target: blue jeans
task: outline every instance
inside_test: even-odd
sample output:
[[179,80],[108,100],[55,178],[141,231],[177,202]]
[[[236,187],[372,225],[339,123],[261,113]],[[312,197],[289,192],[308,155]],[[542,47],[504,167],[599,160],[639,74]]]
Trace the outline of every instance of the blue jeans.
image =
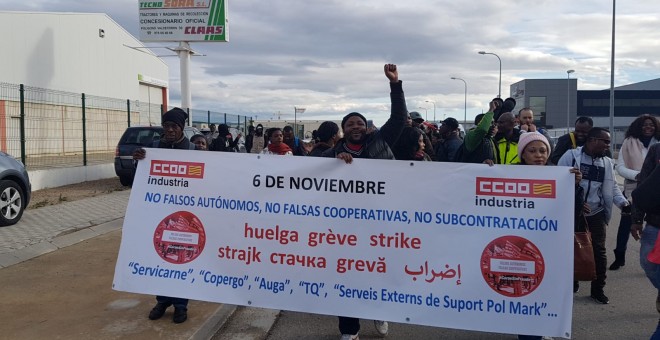
[[653,249],[660,230],[658,226],[652,226],[647,223],[643,230],[640,242],[640,264],[646,275],[656,289],[660,290],[660,265],[648,261],[647,256]]

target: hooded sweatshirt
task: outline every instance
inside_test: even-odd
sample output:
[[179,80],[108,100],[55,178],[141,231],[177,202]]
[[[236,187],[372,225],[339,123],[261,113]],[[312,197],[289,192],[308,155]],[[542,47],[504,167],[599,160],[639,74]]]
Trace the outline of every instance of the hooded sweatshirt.
[[627,200],[617,184],[614,175],[614,165],[612,159],[608,157],[591,157],[583,151],[583,147],[579,147],[568,151],[559,159],[557,166],[574,166],[579,167],[583,176],[580,185],[583,189],[585,194],[585,201],[591,210],[586,216],[592,216],[604,210],[606,224],[611,219],[612,209],[612,205],[615,204],[620,208],[627,204]]

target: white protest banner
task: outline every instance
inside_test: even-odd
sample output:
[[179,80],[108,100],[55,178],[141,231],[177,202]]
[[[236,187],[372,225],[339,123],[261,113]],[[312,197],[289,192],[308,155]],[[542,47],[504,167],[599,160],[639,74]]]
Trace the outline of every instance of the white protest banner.
[[149,149],[144,160],[140,161],[128,205],[113,287],[117,290],[250,306],[348,316],[433,326],[506,333],[570,337],[573,296],[572,289],[574,179],[566,167],[496,166],[473,164],[368,160],[357,159],[351,165],[337,159]]
[[148,42],[179,41],[193,42],[228,41],[226,0],[139,0],[140,41]]

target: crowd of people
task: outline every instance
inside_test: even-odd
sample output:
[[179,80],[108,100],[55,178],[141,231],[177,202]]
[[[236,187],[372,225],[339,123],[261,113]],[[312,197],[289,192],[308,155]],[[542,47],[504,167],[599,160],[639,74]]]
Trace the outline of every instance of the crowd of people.
[[[349,164],[356,158],[420,161],[483,163],[490,165],[567,166],[575,176],[576,207],[574,213],[576,231],[588,226],[592,235],[597,277],[590,284],[590,295],[596,303],[608,304],[609,300],[604,291],[607,275],[606,229],[612,215],[613,205],[622,210],[618,231],[615,259],[608,270],[616,270],[625,265],[625,254],[630,233],[636,239],[642,238],[642,263],[647,275],[659,292],[655,303],[660,314],[660,264],[651,263],[644,258],[655,244],[660,226],[660,212],[641,212],[630,203],[630,192],[652,171],[658,160],[648,160],[659,153],[649,151],[660,139],[660,123],[656,117],[649,115],[640,116],[629,126],[616,162],[612,159],[610,131],[594,126],[590,117],[579,117],[575,122],[574,131],[561,136],[554,145],[546,130],[535,125],[533,110],[524,107],[514,114],[515,100],[495,98],[489,104],[489,112],[475,116],[475,126],[463,134],[456,119],[447,117],[440,126],[426,122],[418,112],[409,112],[396,65],[386,64],[383,69],[390,85],[391,113],[385,124],[378,128],[361,113],[352,112],[343,117],[340,126],[331,121],[324,122],[313,133],[313,145],[305,144],[295,135],[291,126],[265,129],[263,125],[250,126],[245,141],[245,152],[257,154],[338,158]],[[207,136],[195,135],[188,142],[181,132],[187,115],[184,110],[174,109],[163,115],[164,134],[156,147],[167,148],[236,152],[240,136],[233,138],[226,124],[221,124]],[[149,315],[149,319],[159,319],[170,304],[175,306],[174,322],[184,322],[187,300],[158,296],[158,302]],[[360,328],[360,319],[340,316],[339,327],[343,340],[357,340]],[[374,321],[379,335],[385,336],[388,332],[388,322]],[[617,185],[615,171],[625,179],[624,191]],[[541,335],[520,335],[519,339],[542,339]],[[139,149],[133,157],[137,159],[144,158],[144,149]],[[579,292],[579,282],[574,281],[573,293]],[[660,322],[655,335],[660,339]],[[645,219],[648,223],[642,233],[642,224]]]

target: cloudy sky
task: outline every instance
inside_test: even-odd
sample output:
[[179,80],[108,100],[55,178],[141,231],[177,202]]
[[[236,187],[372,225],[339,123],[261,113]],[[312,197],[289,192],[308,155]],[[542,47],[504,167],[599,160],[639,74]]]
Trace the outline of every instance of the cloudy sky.
[[[191,68],[193,107],[256,117],[260,120],[273,118],[292,119],[294,106],[307,108],[302,119],[339,119],[348,112],[358,111],[382,125],[389,114],[389,88],[382,70],[384,63],[397,63],[410,111],[416,110],[433,120],[433,100],[437,121],[449,116],[462,119],[464,112],[464,84],[450,77],[463,78],[467,83],[467,119],[483,111],[498,91],[499,61],[494,55],[479,55],[478,50],[496,53],[502,59],[502,97],[509,96],[509,85],[525,78],[566,78],[568,69],[576,70],[570,77],[578,79],[579,89],[608,89],[610,83],[612,0],[483,0],[461,1],[439,0],[341,0],[310,1],[294,0],[265,1],[248,0],[228,1],[228,11],[230,43],[192,43],[193,49],[207,56],[193,58]],[[658,78],[660,66],[660,20],[658,0],[617,1],[615,86]],[[105,13],[134,35],[139,37],[138,0],[97,1],[93,0],[3,0],[2,10]],[[170,67],[170,104],[180,104],[179,61],[175,58],[164,58]]]

